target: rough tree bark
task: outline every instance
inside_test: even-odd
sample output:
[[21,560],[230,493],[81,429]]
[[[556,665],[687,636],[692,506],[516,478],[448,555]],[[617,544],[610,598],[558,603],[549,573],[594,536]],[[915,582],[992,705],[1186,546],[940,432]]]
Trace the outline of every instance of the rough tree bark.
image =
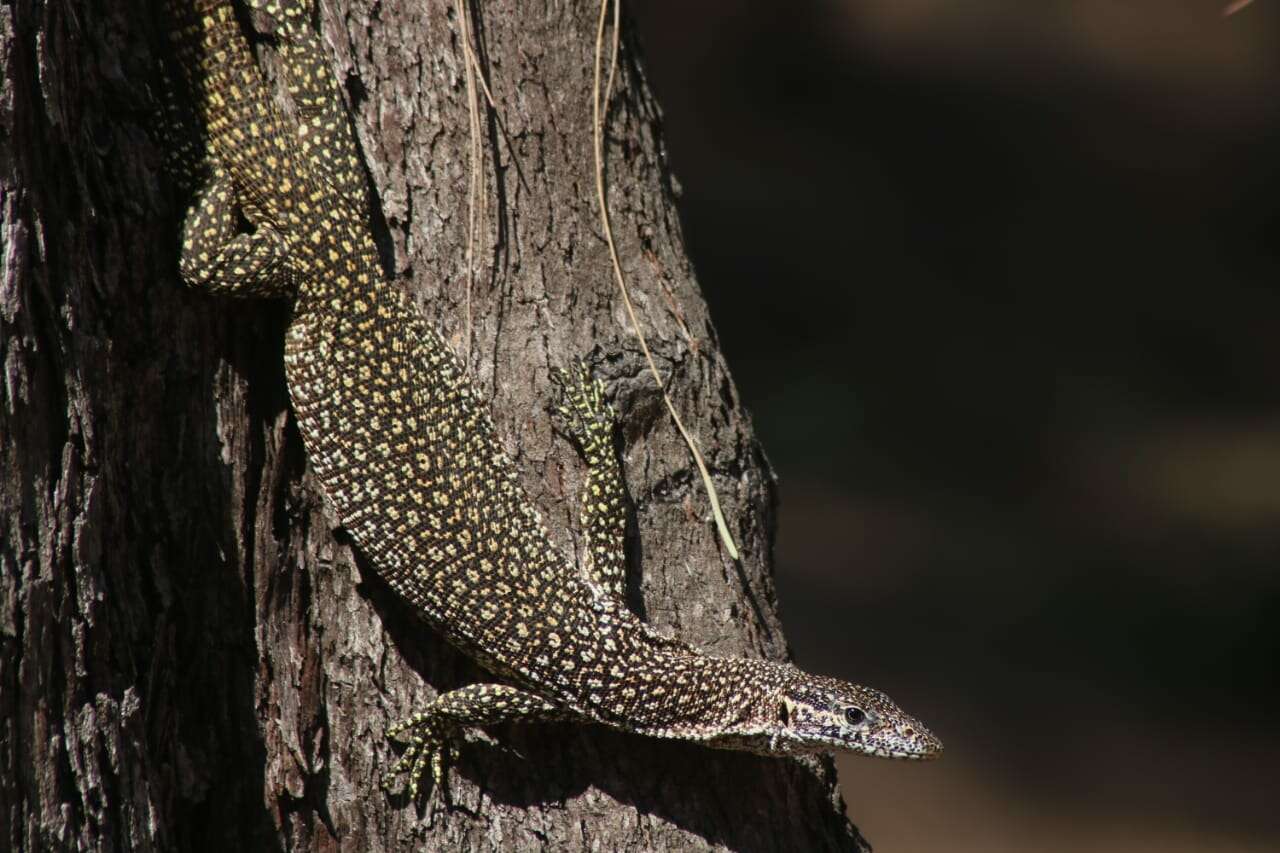
[[[152,126],[160,34],[144,0],[17,0],[0,7],[3,271],[0,299],[0,522],[0,847],[17,850],[699,849],[776,850],[856,849],[862,842],[845,817],[830,763],[774,760],[572,726],[506,727],[467,746],[451,781],[457,809],[428,818],[378,790],[378,768],[393,755],[380,733],[438,691],[478,679],[479,671],[431,632],[352,554],[309,476],[283,384],[281,304],[223,301],[185,290],[175,277],[179,203],[164,177]],[[744,559],[735,564],[720,550],[691,461],[645,372],[614,285],[592,198],[590,104],[595,3],[475,2],[471,9],[498,115],[484,114],[488,216],[480,235],[470,344],[464,327],[468,125],[459,25],[450,0],[326,0],[320,17],[375,187],[386,266],[466,357],[529,490],[566,548],[579,543],[574,500],[583,465],[550,428],[548,368],[589,353],[607,379],[623,418],[626,477],[638,520],[631,537],[631,604],[652,622],[720,655],[786,656],[770,573],[774,497],[771,477],[720,353],[681,238],[656,106],[626,24],[607,141],[614,226],[639,312],[682,413],[700,438]]]

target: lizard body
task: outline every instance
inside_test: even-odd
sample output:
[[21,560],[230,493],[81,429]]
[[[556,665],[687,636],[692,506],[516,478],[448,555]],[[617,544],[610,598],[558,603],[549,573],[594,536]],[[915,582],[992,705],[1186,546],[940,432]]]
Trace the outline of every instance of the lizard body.
[[[280,25],[282,58],[298,117],[291,121],[278,111],[267,92],[229,0],[163,0],[176,72],[194,102],[194,144],[176,145],[174,155],[197,196],[184,224],[180,269],[187,283],[234,295],[285,297],[293,303],[285,345],[285,372],[292,403],[312,468],[350,535],[380,575],[446,638],[508,683],[471,685],[445,694],[388,734],[407,737],[410,746],[388,775],[408,772],[411,792],[428,765],[440,784],[443,761],[459,728],[515,719],[567,719],[599,722],[622,730],[774,755],[843,749],[886,757],[926,758],[941,751],[937,739],[880,692],[768,661],[711,657],[657,634],[629,611],[624,602],[624,501],[612,445],[613,413],[586,369],[556,374],[562,401],[557,414],[589,464],[582,514],[590,565],[579,568],[555,546],[497,436],[491,417],[457,358],[398,288],[383,279],[369,225],[368,193],[341,100],[301,0],[248,0]],[[253,230],[237,231],[237,209]]]

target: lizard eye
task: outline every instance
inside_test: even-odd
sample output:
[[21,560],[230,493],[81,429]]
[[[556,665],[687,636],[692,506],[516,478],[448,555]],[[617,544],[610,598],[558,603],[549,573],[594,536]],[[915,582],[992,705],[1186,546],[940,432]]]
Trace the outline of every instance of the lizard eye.
[[852,726],[859,726],[866,720],[866,714],[862,709],[855,707],[848,707],[844,713],[844,717],[847,723]]

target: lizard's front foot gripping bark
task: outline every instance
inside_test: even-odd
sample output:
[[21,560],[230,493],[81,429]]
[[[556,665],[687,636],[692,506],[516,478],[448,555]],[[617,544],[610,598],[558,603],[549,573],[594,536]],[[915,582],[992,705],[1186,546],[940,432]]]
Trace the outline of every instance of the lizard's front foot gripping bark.
[[605,399],[605,388],[602,382],[593,376],[586,361],[579,361],[571,369],[553,369],[551,377],[557,388],[558,399],[552,411],[556,428],[576,443],[586,458],[590,460],[609,450],[616,418],[613,408]]
[[402,774],[408,773],[406,788],[411,800],[417,800],[420,790],[420,783],[429,765],[433,784],[448,804],[448,791],[445,782],[445,769],[447,764],[456,762],[458,755],[456,739],[462,735],[457,726],[446,721],[435,711],[427,711],[387,728],[386,735],[389,739],[406,743],[407,747],[399,759],[382,776],[382,787],[389,792],[394,791],[396,779]]

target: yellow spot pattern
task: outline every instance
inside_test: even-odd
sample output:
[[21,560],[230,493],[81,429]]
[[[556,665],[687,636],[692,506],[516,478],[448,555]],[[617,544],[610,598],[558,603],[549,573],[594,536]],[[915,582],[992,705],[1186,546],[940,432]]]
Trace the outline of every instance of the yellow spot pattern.
[[[275,109],[228,0],[164,0],[176,78],[194,106],[194,121],[175,137],[170,159],[181,182],[200,189],[183,225],[180,271],[188,284],[231,295],[285,297],[293,302],[284,355],[288,387],[310,464],[355,541],[383,577],[449,640],[513,684],[478,684],[449,692],[389,734],[408,733],[409,747],[388,776],[408,771],[411,793],[428,767],[438,783],[458,728],[515,719],[573,718],[598,721],[626,730],[771,753],[846,748],[870,751],[865,733],[832,733],[818,710],[806,730],[778,722],[779,693],[806,693],[813,708],[859,702],[891,728],[906,718],[879,693],[763,661],[716,659],[654,633],[626,608],[625,599],[625,500],[613,446],[613,413],[585,366],[554,375],[562,395],[555,415],[590,465],[580,504],[590,563],[580,571],[551,541],[460,362],[399,289],[383,279],[369,225],[370,197],[342,100],[303,0],[249,0],[276,21],[289,91],[298,112],[295,122]],[[914,721],[914,741],[901,749],[924,754],[932,736]]]

